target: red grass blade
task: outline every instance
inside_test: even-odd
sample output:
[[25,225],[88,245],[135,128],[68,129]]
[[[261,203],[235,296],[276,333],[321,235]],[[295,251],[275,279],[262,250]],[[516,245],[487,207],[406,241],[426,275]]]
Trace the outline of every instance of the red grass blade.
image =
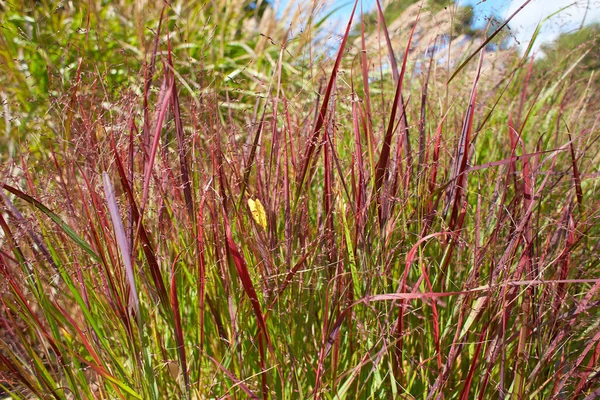
[[569,139],[569,146],[571,159],[571,163],[573,171],[573,178],[575,189],[578,206],[580,211],[584,210],[583,209],[583,193],[581,183],[581,179],[579,171],[577,164],[577,160],[570,131],[566,126]]
[[337,79],[337,73],[340,66],[346,44],[350,31],[352,22],[358,2],[358,0],[356,0],[344,35],[338,53],[326,90],[323,100],[312,135],[308,142],[306,149],[303,163],[298,180],[298,184],[296,192],[296,197],[295,201],[297,202],[300,196],[303,187],[313,154],[317,145],[318,139],[324,124],[330,100],[334,85]]
[[459,225],[458,216],[460,205],[461,207],[462,192],[466,191],[467,179],[467,166],[470,152],[471,140],[471,136],[477,96],[477,88],[482,68],[484,52],[481,52],[478,67],[472,88],[468,106],[454,159],[454,164],[450,178],[452,182],[447,195],[447,201],[444,212],[446,214],[448,207],[452,205],[449,227],[450,231],[456,230]]
[[225,367],[212,357],[209,355],[206,356],[235,383],[235,386],[239,386],[248,396],[251,400],[257,400],[261,398],[253,392],[239,379],[231,372],[225,368]]
[[[233,239],[230,223],[227,214],[226,201],[222,200],[222,214],[225,230],[227,251],[233,260],[238,276],[241,280],[242,286],[251,303],[255,316],[259,330],[259,339],[258,337],[262,374],[261,373],[263,397],[266,400],[268,397],[268,390],[266,378],[266,359],[263,339],[265,340],[267,347],[270,347],[270,341],[268,332],[257,294],[250,276],[246,262],[240,253]],[[216,167],[222,193],[225,194],[225,179],[223,173],[222,164],[215,159],[220,159],[220,149],[217,149],[214,162],[218,163]]]
[[181,312],[177,292],[177,285],[175,268],[181,253],[180,253],[172,263],[170,277],[171,284],[170,297],[170,303],[174,319],[174,331],[177,344],[181,368],[186,388],[187,399],[191,398],[190,388],[191,390],[189,372],[187,366],[183,329],[181,323]]
[[205,333],[204,328],[204,318],[206,295],[206,262],[205,253],[204,230],[204,204],[206,196],[206,191],[202,196],[198,209],[197,224],[197,238],[196,242],[197,250],[198,274],[198,286],[199,308],[199,326],[200,336],[199,345],[202,353],[204,350],[204,337]]
[[437,173],[439,165],[439,157],[441,144],[442,132],[443,124],[448,114],[447,112],[442,118],[438,124],[436,131],[434,142],[434,149],[432,157],[432,162],[431,173],[429,181],[429,189],[430,193],[433,193],[435,189],[437,177]]
[[[418,161],[417,176],[421,176],[421,171],[424,167],[426,151],[426,133],[427,103],[429,83],[434,59],[434,52],[432,51],[430,56],[429,65],[422,88],[419,128],[419,138]],[[437,44],[437,36],[433,43],[434,49]]]
[[[374,193],[378,194],[384,181],[384,177],[387,171],[390,154],[392,137],[395,130],[396,118],[397,110],[401,111],[400,119],[405,118],[404,106],[398,103],[402,103],[401,96],[403,84],[403,80],[405,73],[408,56],[412,40],[420,15],[420,8],[415,23],[412,28],[405,51],[401,72],[397,80],[397,86],[387,130],[382,146],[379,160],[376,166],[375,177]],[[409,152],[408,147],[405,151]]]
[[155,289],[158,295],[162,309],[166,310],[168,315],[170,311],[168,307],[169,299],[160,268],[154,251],[154,247],[150,241],[148,234],[142,222],[140,213],[136,204],[132,189],[127,178],[123,165],[114,141],[111,138],[111,147],[121,182],[130,204],[133,219],[139,223],[138,230],[142,248],[148,264],[153,281]]
[[231,228],[227,216],[223,213],[227,243],[227,247],[234,261],[235,266],[241,281],[244,289],[250,300],[256,316],[258,325],[268,342],[269,338],[267,329],[260,306],[260,302],[249,274],[246,262],[239,252],[235,243],[232,237]]
[[175,124],[177,139],[181,174],[181,178],[183,182],[183,189],[186,206],[190,222],[194,222],[194,208],[191,184],[191,180],[189,174],[188,163],[185,149],[183,124],[181,114],[174,72],[174,67],[172,58],[171,43],[169,39],[168,44],[167,62],[170,70],[168,75],[172,83],[171,102]]
[[268,392],[266,378],[266,374],[265,351],[262,339],[265,339],[267,346],[269,346],[270,341],[265,321],[261,309],[259,300],[247,268],[247,264],[242,256],[239,252],[235,243],[233,240],[229,221],[225,212],[223,212],[223,216],[227,243],[227,249],[233,260],[239,277],[245,292],[250,300],[256,318],[260,333],[259,340],[259,344],[261,359],[261,367],[263,370],[261,375],[263,390],[263,398],[266,400],[268,397]]
[[160,34],[165,11],[167,5],[165,4],[162,9],[158,25],[154,39],[154,43],[150,63],[145,69],[144,74],[144,93],[143,97],[144,117],[143,132],[142,145],[144,149],[144,159],[148,150],[148,144],[150,133],[149,103],[148,102],[156,63],[156,58],[160,41]]
[[246,163],[243,177],[242,186],[240,192],[240,199],[238,203],[238,208],[240,208],[243,203],[245,193],[251,171],[254,164],[254,161],[257,149],[259,146],[261,135],[263,129],[265,117],[266,109],[266,103],[256,131],[248,159]]
[[[0,363],[3,367],[3,371],[8,371],[7,374],[9,378],[14,377],[13,379],[17,379],[20,383],[24,385],[34,394],[40,398],[44,398],[44,394],[39,390],[31,384],[25,375],[21,370],[18,365],[14,364],[11,360],[6,357],[0,352]],[[8,379],[4,379],[0,382],[4,385],[8,383]],[[4,374],[1,375],[4,376]]]
[[[361,65],[363,89],[365,98],[364,102],[366,110],[365,122],[365,136],[367,139],[367,143],[369,154],[369,158],[372,164],[374,159],[373,154],[373,116],[371,106],[371,101],[369,84],[367,52],[366,45],[364,23],[364,15],[361,19],[361,60],[360,58]],[[357,118],[356,117],[353,109],[353,118]],[[359,122],[355,119],[353,119],[355,123]],[[362,2],[361,4],[361,14],[362,12]],[[395,67],[393,71],[398,71]],[[395,63],[395,58],[392,59]],[[373,169],[373,164],[371,166]]]
[[[403,71],[399,74],[397,62],[394,52],[393,47],[381,5],[380,1],[377,0],[377,5],[378,21],[384,34],[388,51],[388,56],[390,63],[393,78],[397,85],[403,80],[404,76],[405,64],[416,25],[420,17],[421,8],[420,8],[411,33],[409,37],[409,42],[403,60]],[[412,155],[408,131],[408,124],[406,114],[405,105],[406,103],[402,93],[400,90],[398,106],[398,110],[400,123],[400,128],[402,135],[398,140],[402,145],[407,156],[407,177],[406,181],[408,182],[410,176],[410,172],[412,168]],[[400,156],[396,164],[400,165]],[[400,154],[401,150],[400,148],[396,151]],[[399,168],[395,171],[398,172]]]
[[173,82],[169,82],[165,81],[165,85],[162,92],[162,98],[159,109],[157,111],[157,117],[155,123],[154,136],[152,146],[150,150],[149,158],[146,164],[144,176],[144,182],[142,199],[140,211],[140,222],[143,216],[148,196],[149,187],[157,151],[160,140],[163,125],[166,114],[170,104],[170,101],[173,90]]
[[[353,94],[352,111],[353,119],[354,141],[355,145],[354,156],[356,167],[358,171],[358,180],[355,191],[356,238],[357,242],[362,235],[364,221],[364,212],[366,209],[366,173],[363,160],[360,136],[360,131],[358,110],[357,103],[354,98],[354,91]],[[367,130],[366,135],[370,135]],[[371,119],[370,118],[367,114],[367,119]],[[354,248],[356,248],[356,244],[355,242]]]

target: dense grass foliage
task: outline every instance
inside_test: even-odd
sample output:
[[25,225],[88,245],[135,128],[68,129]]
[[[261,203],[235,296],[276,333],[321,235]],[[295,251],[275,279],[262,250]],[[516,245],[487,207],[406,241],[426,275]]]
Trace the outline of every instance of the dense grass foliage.
[[[452,45],[435,53],[417,46],[418,19],[402,49],[392,49],[382,10],[374,15],[375,27],[356,26],[350,42],[350,26],[332,54],[324,50],[328,36],[313,9],[299,10],[290,26],[281,26],[268,6],[240,1],[176,2],[164,7],[122,0],[113,4],[91,1],[67,3],[29,2],[26,8],[3,9],[3,85],[6,162],[0,179],[0,386],[17,399],[171,399],[178,398],[351,399],[590,398],[599,395],[600,317],[600,223],[598,109],[590,102],[598,82],[586,75],[588,84],[574,85],[581,55],[539,67],[528,53],[504,52],[500,69],[490,63],[483,40],[465,54],[451,55]],[[364,31],[379,36],[379,48],[368,47]],[[575,51],[586,54],[585,40]],[[47,34],[58,23],[56,36]]]

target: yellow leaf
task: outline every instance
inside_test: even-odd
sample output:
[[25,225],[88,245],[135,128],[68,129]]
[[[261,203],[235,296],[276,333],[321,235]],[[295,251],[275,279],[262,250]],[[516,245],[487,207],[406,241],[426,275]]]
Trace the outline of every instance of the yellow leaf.
[[248,205],[250,209],[253,218],[257,224],[265,230],[267,229],[267,219],[265,210],[262,204],[258,199],[254,200],[252,199],[248,199]]

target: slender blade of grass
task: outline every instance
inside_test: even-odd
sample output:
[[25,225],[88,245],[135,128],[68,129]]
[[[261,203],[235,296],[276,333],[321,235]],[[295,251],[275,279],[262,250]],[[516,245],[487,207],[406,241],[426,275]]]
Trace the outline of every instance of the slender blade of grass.
[[350,33],[351,25],[356,9],[359,0],[356,0],[348,22],[346,30],[342,38],[342,41],[329,80],[319,113],[311,137],[308,142],[305,152],[303,163],[300,172],[298,176],[295,202],[297,202],[304,186],[306,175],[310,165],[312,157],[317,145],[319,136],[323,127],[329,106],[330,99],[337,76],[338,70],[340,67],[346,44]]
[[463,61],[450,77],[447,83],[450,83],[458,74],[471,60],[478,53],[487,46],[487,44],[491,42],[497,34],[501,32],[504,27],[507,26],[510,21],[526,6],[532,1],[530,0],[526,0],[519,8],[504,21],[502,25],[493,32],[465,61]]
[[141,317],[138,293],[135,280],[135,274],[133,270],[132,259],[132,255],[128,243],[123,224],[121,219],[112,184],[107,173],[103,172],[102,176],[106,198],[117,241],[121,254],[123,263],[125,267],[126,275],[130,290],[130,297],[128,307],[130,311],[134,312],[138,319],[140,329],[142,324],[140,319]]

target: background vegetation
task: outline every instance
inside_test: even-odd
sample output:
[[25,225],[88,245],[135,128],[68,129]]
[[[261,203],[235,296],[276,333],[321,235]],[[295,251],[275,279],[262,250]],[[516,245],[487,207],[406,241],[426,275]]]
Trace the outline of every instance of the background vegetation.
[[[1,2],[0,387],[16,399],[380,398],[593,398],[600,395],[599,192],[598,192],[598,25],[562,37],[544,48],[545,58],[504,50],[486,52],[509,35],[495,29],[471,30],[469,11],[436,1],[413,10],[399,49],[392,44],[389,9],[354,19],[362,21],[339,38],[330,33],[318,7],[292,5],[278,16],[266,1],[216,0],[159,2],[122,0]],[[457,18],[432,46],[420,30],[438,12]]]

